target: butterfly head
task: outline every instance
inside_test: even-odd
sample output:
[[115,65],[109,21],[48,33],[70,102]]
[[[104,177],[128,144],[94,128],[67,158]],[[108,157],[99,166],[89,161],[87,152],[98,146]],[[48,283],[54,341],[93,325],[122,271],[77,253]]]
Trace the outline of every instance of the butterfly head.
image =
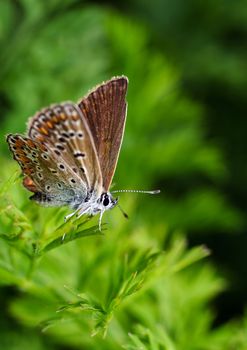
[[116,206],[117,202],[118,202],[118,198],[113,198],[111,194],[108,192],[103,192],[97,202],[98,202],[99,210],[102,211],[108,210],[111,209]]
[[[108,192],[103,192],[100,196],[96,201],[97,202],[92,202],[91,206],[89,209],[88,213],[92,215],[94,215],[98,213],[100,213],[99,222],[99,229],[101,232],[101,224],[103,215],[105,211],[111,209],[116,206],[118,202],[118,198],[113,198],[111,194]],[[79,211],[79,216],[84,213],[85,213],[84,209],[83,209]]]

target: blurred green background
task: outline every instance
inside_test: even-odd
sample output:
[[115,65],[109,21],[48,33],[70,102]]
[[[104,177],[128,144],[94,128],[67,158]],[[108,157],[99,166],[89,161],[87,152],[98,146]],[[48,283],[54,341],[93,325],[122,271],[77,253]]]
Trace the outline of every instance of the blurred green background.
[[[160,350],[247,349],[247,319],[245,311],[247,287],[246,185],[247,171],[246,153],[247,147],[246,126],[247,88],[247,7],[245,1],[220,1],[173,0],[79,1],[1,0],[0,5],[0,104],[1,108],[0,131],[1,148],[0,201],[0,277],[1,285],[0,348],[8,350],[21,349],[145,349]],[[63,216],[69,210],[40,208],[28,200],[29,194],[22,188],[18,167],[12,159],[5,141],[5,135],[10,132],[25,132],[27,119],[40,109],[52,103],[69,100],[76,101],[95,85],[114,76],[123,74],[129,77],[127,126],[118,166],[114,179],[114,189],[162,189],[159,196],[122,194],[119,202],[131,217],[127,222],[117,209],[105,214],[103,221],[108,223],[103,236],[94,231],[98,218],[85,222],[63,224]],[[66,238],[60,241],[65,232]]]

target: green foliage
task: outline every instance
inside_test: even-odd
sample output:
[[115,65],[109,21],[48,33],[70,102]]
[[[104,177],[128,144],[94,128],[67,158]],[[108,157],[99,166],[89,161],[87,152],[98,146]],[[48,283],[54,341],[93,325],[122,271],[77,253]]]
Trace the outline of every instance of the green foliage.
[[68,209],[40,208],[28,200],[28,192],[22,188],[19,171],[7,152],[6,142],[2,143],[0,197],[0,273],[1,293],[5,300],[5,314],[9,321],[5,328],[0,329],[0,347],[7,350],[16,348],[12,329],[15,325],[19,349],[27,349],[27,336],[32,349],[53,349],[63,347],[83,349],[137,349],[196,350],[245,349],[247,341],[245,333],[245,318],[216,327],[213,322],[217,316],[212,306],[213,300],[227,285],[207,258],[209,251],[203,246],[190,248],[184,235],[187,230],[198,234],[202,231],[231,232],[244,226],[244,218],[229,202],[219,187],[229,178],[224,158],[216,145],[206,139],[204,125],[204,107],[189,98],[180,86],[180,72],[161,52],[150,46],[148,29],[108,9],[74,1],[51,1],[46,6],[43,1],[21,0],[19,13],[16,2],[1,2],[0,7],[0,41],[4,49],[0,54],[0,93],[3,115],[0,133],[2,140],[5,133],[23,131],[28,116],[50,103],[71,99],[76,101],[94,85],[115,75],[126,74],[130,81],[128,95],[128,117],[123,146],[115,178],[118,188],[161,188],[161,195],[149,197],[123,195],[121,199],[131,216],[127,222],[116,209],[104,216],[103,232],[98,231],[98,218],[71,218],[67,223],[63,222]]
[[[221,329],[209,332],[214,318],[213,313],[208,307],[208,303],[224,286],[223,280],[218,277],[211,266],[197,262],[208,255],[208,251],[202,247],[188,249],[182,234],[177,232],[171,241],[164,228],[156,229],[156,237],[150,236],[149,230],[144,223],[135,225],[125,222],[118,212],[111,216],[111,221],[104,235],[98,235],[97,224],[93,227],[93,221],[83,218],[79,220],[72,219],[61,225],[59,223],[65,214],[64,210],[40,208],[28,200],[15,171],[12,177],[2,184],[0,229],[1,234],[0,265],[1,285],[16,287],[16,297],[8,300],[8,307],[12,316],[16,318],[25,326],[35,326],[47,336],[54,338],[57,343],[90,348],[98,347],[108,349],[124,346],[128,349],[135,349],[141,344],[147,349],[155,349],[160,347],[166,349],[196,349],[200,347],[205,349],[218,348],[208,346],[207,338],[212,337],[212,343],[218,346],[228,338],[229,332],[225,332]],[[6,170],[14,164],[6,163]],[[217,339],[218,332],[224,335]]]

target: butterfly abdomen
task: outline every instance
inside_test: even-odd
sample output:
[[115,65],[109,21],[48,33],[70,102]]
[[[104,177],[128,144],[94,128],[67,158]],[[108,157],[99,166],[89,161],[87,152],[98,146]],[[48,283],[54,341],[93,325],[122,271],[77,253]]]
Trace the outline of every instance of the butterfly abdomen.
[[30,200],[32,200],[43,206],[47,207],[49,206],[54,207],[54,206],[56,207],[65,205],[64,202],[54,200],[53,198],[48,195],[44,193],[38,192],[37,192],[32,196],[31,195]]

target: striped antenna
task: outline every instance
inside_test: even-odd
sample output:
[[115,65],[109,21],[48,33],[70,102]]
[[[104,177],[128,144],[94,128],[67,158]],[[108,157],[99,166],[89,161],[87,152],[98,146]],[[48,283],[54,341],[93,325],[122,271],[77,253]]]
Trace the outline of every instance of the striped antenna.
[[118,190],[114,191],[111,191],[111,193],[122,193],[126,192],[133,193],[139,193],[152,194],[156,194],[160,193],[160,190],[154,190],[150,191],[142,190]]

